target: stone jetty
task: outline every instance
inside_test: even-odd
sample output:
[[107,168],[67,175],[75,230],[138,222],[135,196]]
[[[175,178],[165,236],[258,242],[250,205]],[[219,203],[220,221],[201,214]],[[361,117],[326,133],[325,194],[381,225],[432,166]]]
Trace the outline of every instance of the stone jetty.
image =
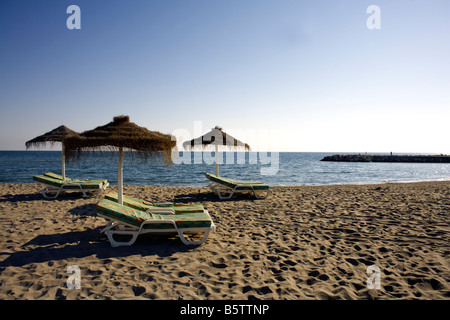
[[355,162],[399,162],[432,163],[450,163],[450,155],[365,155],[358,154],[340,155],[339,154],[324,157],[321,161],[332,161]]

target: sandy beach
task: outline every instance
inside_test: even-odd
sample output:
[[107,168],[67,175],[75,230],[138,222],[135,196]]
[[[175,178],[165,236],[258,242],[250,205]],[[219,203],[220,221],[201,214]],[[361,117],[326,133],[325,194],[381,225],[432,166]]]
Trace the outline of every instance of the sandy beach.
[[[54,200],[43,199],[38,184],[0,184],[0,300],[45,299],[49,300],[72,299],[277,299],[293,300],[300,299],[450,299],[450,181],[388,184],[323,186],[273,187],[271,195],[266,200],[255,200],[244,195],[235,197],[230,201],[221,201],[207,188],[143,186],[125,186],[124,194],[151,201],[170,201],[204,204],[217,227],[202,246],[185,246],[177,236],[141,236],[133,246],[113,248],[101,230],[107,222],[95,214],[96,198],[84,199],[77,194],[69,193]],[[80,268],[80,289],[67,288],[68,269],[72,264]],[[377,274],[367,272],[368,265],[380,268],[379,288],[368,288],[366,279]],[[117,186],[110,186],[107,191],[117,190]]]

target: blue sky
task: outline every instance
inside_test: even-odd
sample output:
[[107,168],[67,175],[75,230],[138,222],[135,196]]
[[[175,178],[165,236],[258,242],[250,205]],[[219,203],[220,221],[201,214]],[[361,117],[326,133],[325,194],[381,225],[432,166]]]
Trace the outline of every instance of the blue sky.
[[[344,1],[258,0],[238,0],[26,1],[1,0],[0,8],[0,150],[24,150],[26,141],[63,124],[76,131],[84,131],[109,122],[115,115],[126,114],[139,125],[166,133],[185,132],[181,139],[194,138],[199,131],[195,124],[201,122],[201,134],[218,124],[237,138],[248,142],[254,150],[354,152],[415,152],[450,153],[449,135],[450,105],[450,0],[409,1],[350,0]],[[66,8],[73,3],[81,8],[81,30],[68,30]],[[369,30],[366,25],[368,5],[379,5],[381,29]]]

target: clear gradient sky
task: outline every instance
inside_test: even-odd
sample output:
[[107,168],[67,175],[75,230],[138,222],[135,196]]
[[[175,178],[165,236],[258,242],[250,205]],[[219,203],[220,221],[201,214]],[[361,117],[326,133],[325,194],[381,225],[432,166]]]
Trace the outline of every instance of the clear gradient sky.
[[[85,0],[58,1],[0,0],[0,150],[24,150],[26,141],[64,124],[75,131],[84,131],[110,122],[115,115],[126,114],[139,125],[166,133],[183,130],[190,132],[194,138],[194,121],[202,121],[202,134],[218,124],[235,137],[249,143],[254,150],[346,152],[403,152],[450,153],[450,0],[344,0],[340,1],[296,0]],[[68,30],[66,8],[73,3],[81,8],[81,30]],[[381,29],[367,29],[366,21],[370,16],[366,11],[369,5],[379,5]]]

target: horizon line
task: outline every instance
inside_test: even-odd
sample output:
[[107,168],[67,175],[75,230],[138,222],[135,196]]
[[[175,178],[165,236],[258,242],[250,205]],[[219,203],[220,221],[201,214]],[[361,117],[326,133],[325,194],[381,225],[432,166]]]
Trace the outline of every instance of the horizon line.
[[[437,155],[450,156],[450,153],[434,152],[430,152],[402,151],[398,152],[384,151],[363,151],[365,152],[357,151],[285,151],[263,150],[251,150],[247,151],[235,150],[226,150],[222,151],[218,151],[223,153],[230,152],[250,152],[282,153],[323,153],[356,154],[367,155],[380,153],[392,155],[399,154],[416,154]],[[0,152],[54,152],[60,152],[63,150],[52,150],[46,149],[40,150],[12,149],[6,150],[0,149]],[[215,152],[215,150],[178,150],[178,152]],[[104,152],[115,152],[117,151],[111,150],[105,150]],[[134,151],[132,150],[127,150],[127,152]]]

